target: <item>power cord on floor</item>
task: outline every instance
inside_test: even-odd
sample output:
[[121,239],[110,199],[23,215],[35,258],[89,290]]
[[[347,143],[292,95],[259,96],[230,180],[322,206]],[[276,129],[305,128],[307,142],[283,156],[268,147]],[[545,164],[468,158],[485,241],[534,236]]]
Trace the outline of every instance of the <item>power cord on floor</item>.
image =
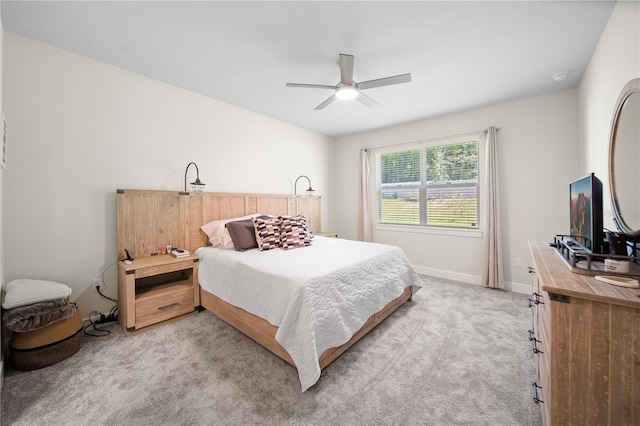
[[98,311],[92,311],[89,316],[89,317],[85,322],[83,331],[85,335],[96,337],[103,337],[110,334],[110,330],[103,328],[105,324],[117,322],[118,318],[118,311],[117,300],[105,295],[101,290],[106,289],[105,273],[108,269],[117,264],[116,261],[105,268],[101,276],[101,283],[96,285],[96,289],[101,297],[116,303],[116,304],[107,315],[104,314]]
[[109,323],[117,322],[118,318],[118,308],[116,304],[107,315],[97,311],[91,312],[88,319],[85,321],[84,330],[84,334],[93,337],[103,337],[111,334],[110,330],[104,329],[103,326]]

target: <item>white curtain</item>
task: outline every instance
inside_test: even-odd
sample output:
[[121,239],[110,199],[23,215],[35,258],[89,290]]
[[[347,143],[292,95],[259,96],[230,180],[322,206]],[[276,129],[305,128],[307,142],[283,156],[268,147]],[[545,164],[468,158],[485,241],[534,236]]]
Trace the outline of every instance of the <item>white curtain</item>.
[[482,285],[493,288],[504,288],[504,276],[501,252],[499,187],[498,172],[498,160],[496,144],[496,127],[491,127],[487,130],[486,141],[486,172],[485,176],[486,188],[484,200],[484,204],[486,207],[486,222],[483,245],[484,257],[482,280]]
[[367,149],[362,149],[360,153],[360,183],[359,208],[358,239],[361,241],[372,242],[370,195],[370,175],[369,152]]

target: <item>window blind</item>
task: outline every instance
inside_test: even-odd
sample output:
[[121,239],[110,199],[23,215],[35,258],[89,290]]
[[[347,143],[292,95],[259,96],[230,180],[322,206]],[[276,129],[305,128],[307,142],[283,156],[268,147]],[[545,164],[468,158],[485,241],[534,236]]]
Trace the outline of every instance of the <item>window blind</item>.
[[472,228],[478,228],[478,138],[463,142],[445,143],[414,149],[402,150],[376,154],[378,191],[378,223],[385,223]]

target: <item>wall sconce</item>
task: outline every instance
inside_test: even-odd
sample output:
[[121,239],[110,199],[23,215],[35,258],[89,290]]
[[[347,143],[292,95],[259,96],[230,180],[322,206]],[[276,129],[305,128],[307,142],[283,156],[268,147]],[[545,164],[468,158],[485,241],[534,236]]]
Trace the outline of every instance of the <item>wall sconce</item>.
[[204,189],[205,184],[199,180],[199,170],[197,164],[193,162],[192,162],[190,163],[189,163],[185,171],[184,190],[186,193],[187,189],[187,172],[190,166],[193,165],[196,167],[197,176],[195,181],[190,184],[193,191],[197,193],[202,192]]
[[299,179],[304,178],[308,180],[309,186],[307,190],[306,189],[307,195],[312,196],[315,191],[312,189],[311,185],[310,180],[307,176],[301,175],[296,180],[294,186],[294,195],[298,196],[297,195],[297,183]]

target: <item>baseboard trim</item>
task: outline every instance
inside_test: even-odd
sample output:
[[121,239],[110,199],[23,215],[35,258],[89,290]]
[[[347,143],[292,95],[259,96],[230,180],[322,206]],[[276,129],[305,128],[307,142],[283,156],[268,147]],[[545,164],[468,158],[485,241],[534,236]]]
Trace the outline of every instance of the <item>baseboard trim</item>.
[[532,289],[531,284],[525,284],[513,282],[506,282],[505,284],[505,288],[507,288],[507,286],[510,291],[517,293],[526,294],[530,294],[532,293]]
[[[419,266],[414,266],[415,271],[420,274],[434,276],[434,277],[448,279],[481,286],[481,277],[479,276],[432,268]],[[531,285],[513,282],[505,282],[505,290],[522,294],[531,294]]]

